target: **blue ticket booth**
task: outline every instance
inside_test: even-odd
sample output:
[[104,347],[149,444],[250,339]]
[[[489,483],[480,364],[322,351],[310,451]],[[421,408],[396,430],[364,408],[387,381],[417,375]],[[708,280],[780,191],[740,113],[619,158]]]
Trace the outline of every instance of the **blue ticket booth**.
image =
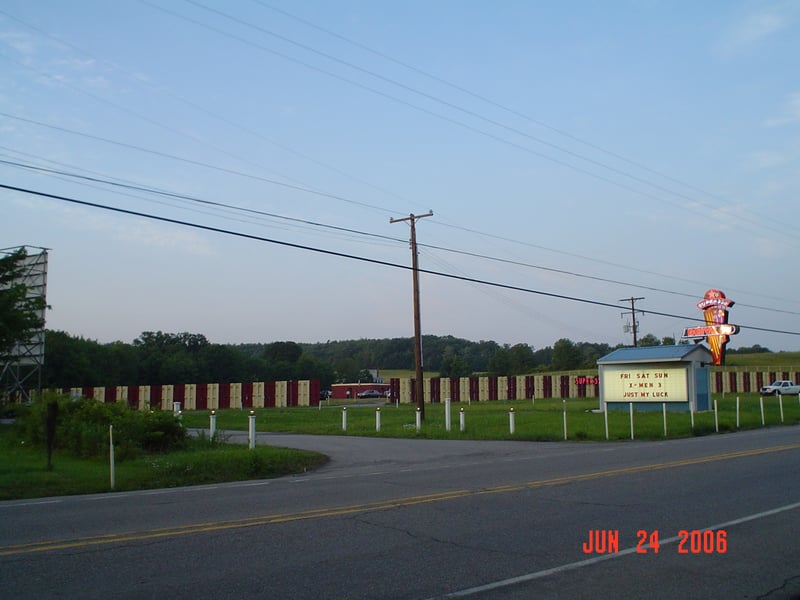
[[600,409],[606,404],[608,409],[626,409],[633,402],[638,410],[659,409],[665,404],[668,410],[687,411],[691,408],[694,412],[711,410],[710,383],[710,366],[713,360],[711,351],[703,344],[679,345],[619,348],[598,360]]

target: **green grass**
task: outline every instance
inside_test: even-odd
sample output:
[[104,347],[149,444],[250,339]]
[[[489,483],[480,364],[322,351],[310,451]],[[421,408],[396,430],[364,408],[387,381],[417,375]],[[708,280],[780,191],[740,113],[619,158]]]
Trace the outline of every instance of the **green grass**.
[[[380,369],[379,374],[387,384],[391,378],[398,378],[402,379],[409,378],[413,379],[416,376],[415,369]],[[424,373],[424,378],[432,378],[439,377],[439,372],[426,370]]]
[[[347,431],[342,431],[342,407],[263,409],[255,409],[256,429],[260,431],[318,434],[441,439],[485,439],[546,441],[563,439],[562,401],[558,399],[539,400],[534,401],[452,403],[451,431],[445,428],[444,404],[426,405],[426,417],[417,433],[415,407],[410,405],[386,405],[381,408],[381,432],[376,432],[376,409],[372,407],[347,407]],[[604,416],[590,411],[598,407],[597,399],[571,399],[566,402],[568,439],[573,441],[592,440],[605,440]],[[685,437],[715,432],[714,412],[696,413],[694,430],[689,413],[667,412],[667,433],[670,438]],[[654,411],[634,411],[634,430],[636,439],[663,439],[663,417],[659,404]],[[744,429],[762,426],[757,394],[740,394],[739,427]],[[736,396],[717,397],[719,412],[719,430],[723,432],[736,430]],[[217,429],[248,430],[248,410],[222,410],[217,412]],[[630,421],[628,410],[609,411],[609,439],[630,439]],[[796,396],[783,398],[785,424],[800,424],[800,405]],[[190,411],[183,414],[183,422],[187,427],[203,429],[209,427],[209,413],[205,411]],[[765,424],[770,425],[780,424],[779,398],[765,398]],[[509,432],[509,410],[513,406],[515,413],[515,434]],[[465,432],[460,432],[460,408],[465,410]]]
[[[173,487],[274,477],[313,469],[328,460],[323,455],[311,452],[259,446],[252,450],[245,447],[222,444],[204,439],[191,440],[188,450],[158,455],[149,455],[136,459],[115,463],[115,491],[122,491]],[[110,491],[110,471],[108,458],[98,459],[86,459],[76,458],[65,452],[53,452],[51,471],[46,469],[46,454],[44,448],[32,447],[21,439],[14,426],[0,426],[0,447],[3,457],[0,467],[0,500],[105,492]]]
[[[427,405],[420,433],[416,429],[416,408],[410,405],[381,407],[381,432],[376,432],[376,411],[375,407],[353,406],[347,407],[347,431],[342,431],[342,407],[263,409],[255,410],[257,431],[406,438],[556,441],[563,439],[563,406],[566,405],[568,440],[573,441],[604,441],[605,433],[603,414],[590,412],[598,407],[597,399],[570,399],[565,404],[559,399],[537,399],[534,404],[530,401],[452,403],[451,431],[445,429],[444,404]],[[259,446],[254,449],[211,442],[203,437],[192,441],[189,450],[123,461],[116,464],[116,491],[205,484],[219,482],[273,477],[308,470],[325,462],[325,457],[315,453]],[[47,471],[45,450],[23,443],[14,426],[0,426],[0,500],[110,491],[108,459],[78,459],[60,451],[53,455],[53,470]],[[715,433],[714,412],[697,413],[693,429],[688,413],[667,412],[667,431],[669,439]],[[635,439],[664,439],[663,416],[659,405],[655,411],[634,411]],[[758,394],[738,394],[740,400],[739,429],[762,427]],[[717,395],[720,432],[736,431],[736,394]],[[217,410],[217,430],[247,430],[249,410]],[[628,410],[609,411],[609,440],[630,440],[630,424]],[[800,405],[797,396],[782,397],[785,425],[800,424]],[[203,430],[209,427],[209,411],[186,411],[182,417],[184,426]],[[779,397],[764,398],[766,426],[781,425]],[[509,432],[509,410],[514,407],[515,434]],[[460,432],[460,408],[464,409],[466,429]]]
[[789,370],[797,369],[800,364],[800,352],[772,352],[768,353],[738,354],[727,354],[725,361],[727,367],[763,367],[772,368],[785,367]]

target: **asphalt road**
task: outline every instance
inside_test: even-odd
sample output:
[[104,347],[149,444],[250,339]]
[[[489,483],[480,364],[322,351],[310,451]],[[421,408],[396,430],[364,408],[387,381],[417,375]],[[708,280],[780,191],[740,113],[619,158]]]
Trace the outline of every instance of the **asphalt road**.
[[[331,462],[317,471],[287,478],[203,487],[0,502],[0,596],[7,598],[443,598],[800,598],[800,427],[776,428],[663,442],[553,443],[404,440],[259,434],[258,443],[318,450],[331,456]],[[583,546],[591,539],[605,548]],[[658,553],[646,543],[659,541]]]

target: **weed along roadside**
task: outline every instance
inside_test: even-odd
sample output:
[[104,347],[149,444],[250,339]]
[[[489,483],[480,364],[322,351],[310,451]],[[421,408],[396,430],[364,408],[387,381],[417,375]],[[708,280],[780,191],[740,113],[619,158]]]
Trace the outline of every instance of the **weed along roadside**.
[[[5,459],[0,474],[0,500],[109,492],[164,488],[277,477],[311,470],[327,462],[327,457],[317,452],[262,446],[250,449],[245,446],[225,443],[223,435],[189,436],[179,416],[167,411],[135,411],[122,404],[107,404],[92,400],[76,400],[66,397],[54,398],[59,407],[50,466],[48,470],[44,414],[47,402],[55,400],[49,396],[38,404],[13,407],[13,417],[0,426],[0,449]],[[113,447],[110,433],[113,428]]]

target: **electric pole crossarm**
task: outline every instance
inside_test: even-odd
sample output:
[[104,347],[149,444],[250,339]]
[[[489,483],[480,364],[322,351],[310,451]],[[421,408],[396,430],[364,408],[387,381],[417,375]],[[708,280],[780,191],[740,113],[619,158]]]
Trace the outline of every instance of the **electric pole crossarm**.
[[631,308],[632,327],[633,339],[633,346],[636,347],[638,346],[637,333],[637,325],[635,309],[635,302],[639,300],[644,300],[644,297],[632,297],[625,299],[620,299],[619,302],[630,302]]

